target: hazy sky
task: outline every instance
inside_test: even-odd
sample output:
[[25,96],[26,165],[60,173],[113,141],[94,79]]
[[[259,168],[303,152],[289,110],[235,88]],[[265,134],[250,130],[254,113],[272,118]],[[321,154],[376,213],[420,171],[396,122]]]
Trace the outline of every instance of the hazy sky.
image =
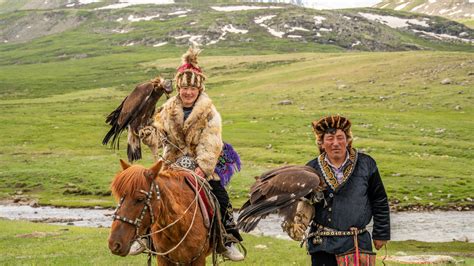
[[361,7],[370,7],[382,1],[380,0],[304,0],[307,6],[310,6],[314,8],[330,9],[339,8]]

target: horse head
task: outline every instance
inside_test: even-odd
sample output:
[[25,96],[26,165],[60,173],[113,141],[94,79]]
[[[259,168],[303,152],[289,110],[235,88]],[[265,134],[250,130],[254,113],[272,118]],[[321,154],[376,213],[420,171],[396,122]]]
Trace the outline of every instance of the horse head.
[[160,171],[162,164],[161,160],[148,169],[139,165],[130,165],[120,159],[121,166],[123,170],[116,175],[111,186],[112,194],[119,203],[113,217],[114,220],[111,227],[111,233],[109,239],[109,248],[114,255],[127,256],[133,241],[143,235],[156,219],[153,210],[158,208],[158,201],[160,198],[160,191],[155,179]]

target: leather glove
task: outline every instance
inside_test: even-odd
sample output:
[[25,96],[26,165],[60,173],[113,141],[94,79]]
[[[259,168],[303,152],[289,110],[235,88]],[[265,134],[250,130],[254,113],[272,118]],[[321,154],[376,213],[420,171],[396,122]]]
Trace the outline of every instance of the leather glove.
[[148,146],[152,146],[155,144],[156,140],[156,128],[152,126],[146,126],[139,130],[139,137],[142,141],[142,142]]
[[286,233],[294,240],[299,241],[303,240],[304,236],[309,224],[313,217],[314,213],[314,207],[306,201],[300,200],[298,203],[295,215],[292,221],[284,221],[281,226]]
[[139,137],[142,142],[149,147],[152,153],[155,160],[156,162],[158,159],[158,150],[162,143],[161,139],[158,137],[158,133],[157,129],[153,126],[146,126],[139,130]]

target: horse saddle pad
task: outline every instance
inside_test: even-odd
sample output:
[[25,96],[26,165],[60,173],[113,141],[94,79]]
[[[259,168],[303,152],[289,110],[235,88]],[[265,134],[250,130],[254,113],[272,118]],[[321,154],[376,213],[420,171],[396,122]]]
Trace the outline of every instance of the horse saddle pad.
[[188,185],[195,191],[199,191],[199,195],[198,199],[201,209],[205,224],[207,228],[210,228],[210,222],[214,216],[215,206],[216,206],[212,201],[214,198],[208,193],[211,193],[209,188],[203,182],[207,182],[199,177],[195,178],[192,174],[187,173],[184,175]]

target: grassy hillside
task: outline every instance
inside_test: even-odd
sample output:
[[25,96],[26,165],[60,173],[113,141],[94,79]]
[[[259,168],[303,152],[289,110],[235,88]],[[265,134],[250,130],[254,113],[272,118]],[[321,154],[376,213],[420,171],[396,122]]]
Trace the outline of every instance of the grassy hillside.
[[[9,230],[0,230],[0,247],[2,251],[0,258],[0,264],[5,265],[136,265],[145,264],[147,259],[145,255],[122,257],[112,255],[108,248],[108,240],[109,229],[101,228],[83,228],[71,226],[56,226],[24,222],[0,220],[0,226]],[[306,253],[304,248],[300,248],[297,242],[266,237],[257,237],[244,233],[244,244],[248,251],[248,257],[237,265],[310,265],[310,258]],[[472,255],[473,243],[454,242],[444,243],[429,243],[413,241],[390,242],[388,246],[388,255],[393,255],[401,251],[409,255],[418,254],[442,254],[454,256],[457,261],[465,261],[465,265],[472,265],[474,261]],[[377,265],[382,265],[381,261],[386,252],[379,250]],[[235,263],[227,261],[219,265],[234,265]],[[207,264],[211,265],[211,260],[209,256]],[[394,263],[386,263],[391,266],[398,265]]]
[[[207,88],[223,118],[225,140],[233,144],[241,155],[244,169],[232,181],[229,190],[236,207],[244,201],[253,177],[267,169],[287,163],[303,164],[317,155],[310,122],[324,115],[338,113],[348,116],[352,120],[356,147],[370,154],[376,159],[392,203],[403,207],[409,205],[440,206],[472,206],[474,186],[472,161],[474,144],[471,132],[473,127],[473,54],[456,52],[344,53],[306,53],[259,55],[247,55],[239,49],[231,50],[227,56],[220,50],[207,49],[202,53],[201,64],[209,78]],[[184,50],[172,49],[153,54],[136,48],[133,52],[57,62],[21,65],[3,65],[0,74],[3,95],[0,101],[0,148],[0,198],[10,198],[16,193],[39,199],[40,204],[75,206],[113,206],[108,186],[115,172],[119,170],[118,158],[126,158],[125,150],[113,151],[99,144],[108,129],[104,122],[105,116],[114,109],[131,90],[134,84],[154,77],[158,73],[164,73],[169,79],[180,61],[179,56]],[[150,153],[145,151],[144,165],[151,165]],[[281,100],[291,100],[293,105],[278,105]],[[442,85],[441,80],[451,78],[451,84]],[[124,135],[121,147],[126,147]]]
[[[307,9],[289,5],[281,5],[275,9],[267,9],[268,5],[257,5],[264,9],[228,12],[218,11],[205,4],[141,5],[118,9],[95,10],[96,4],[79,7],[35,10],[22,10],[0,14],[0,54],[5,53],[0,61],[0,65],[11,64],[26,64],[88,58],[95,57],[99,55],[124,53],[138,50],[159,51],[170,46],[186,46],[193,41],[213,49],[237,49],[251,54],[268,52],[275,53],[353,50],[368,51],[440,50],[449,51],[469,51],[474,37],[474,31],[461,24],[443,18],[390,10],[370,9],[320,10]],[[405,26],[394,25],[390,22],[382,21],[394,21]],[[248,32],[236,34],[235,29]],[[268,18],[256,23],[257,18]],[[165,45],[155,49],[156,45]]]
[[474,19],[460,19],[457,21],[463,24],[472,29],[474,29]]

